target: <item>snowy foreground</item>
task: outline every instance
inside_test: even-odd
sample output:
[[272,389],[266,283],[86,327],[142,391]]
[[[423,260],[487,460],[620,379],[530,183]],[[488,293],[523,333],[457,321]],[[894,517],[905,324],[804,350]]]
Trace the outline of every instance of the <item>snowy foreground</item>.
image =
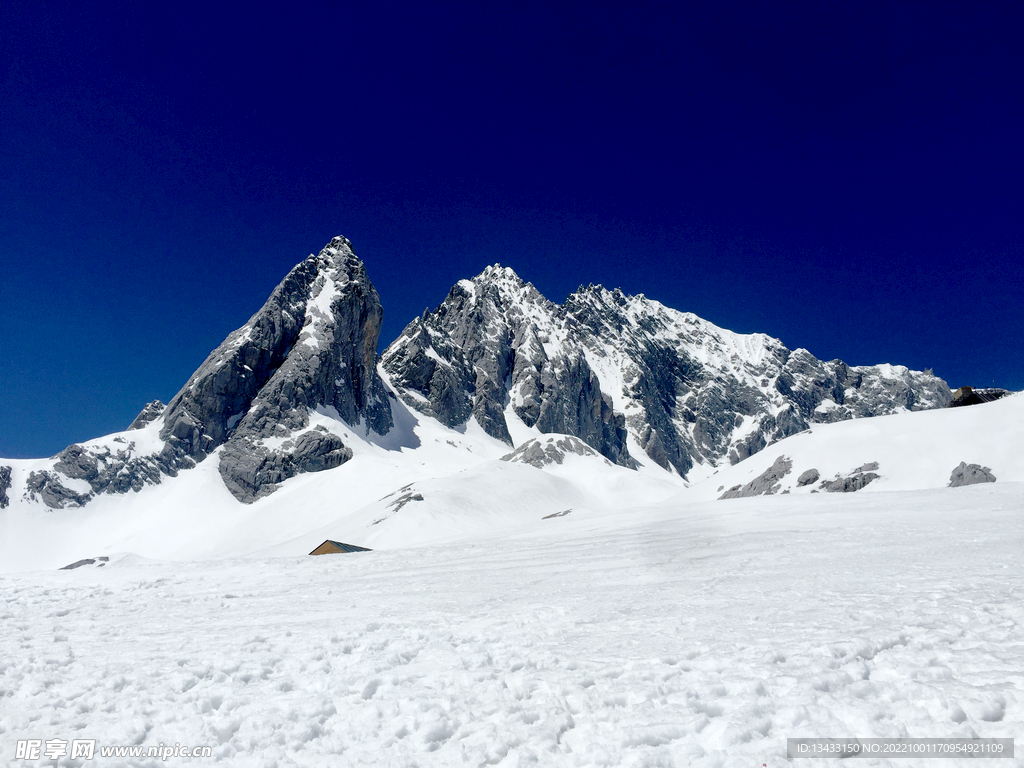
[[[785,764],[787,736],[1017,737],[1017,758],[993,761],[993,766],[1024,766],[1024,482],[999,482],[956,489],[780,496],[691,504],[662,503],[630,510],[551,518],[519,531],[502,530],[470,540],[348,555],[164,562],[113,556],[107,566],[3,575],[0,587],[0,762],[13,765],[52,764],[14,759],[18,739],[96,739],[98,745],[210,745],[214,756],[200,759],[99,758],[60,765],[405,766],[779,766]],[[853,765],[912,765],[914,761],[865,759]],[[795,766],[838,765],[838,761],[796,760]],[[958,761],[926,760],[924,766],[958,765]]]

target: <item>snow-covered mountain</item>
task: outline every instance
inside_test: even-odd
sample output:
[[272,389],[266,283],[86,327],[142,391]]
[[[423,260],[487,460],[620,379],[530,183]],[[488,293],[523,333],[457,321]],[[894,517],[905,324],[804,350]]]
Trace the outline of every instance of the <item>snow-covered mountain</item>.
[[[81,507],[101,495],[135,493],[212,460],[226,489],[240,502],[251,503],[276,491],[289,477],[337,469],[360,450],[358,442],[412,451],[422,442],[413,425],[427,419],[451,434],[455,446],[471,424],[505,453],[542,434],[572,435],[619,467],[670,472],[693,481],[814,424],[942,406],[951,399],[947,385],[937,377],[897,366],[850,367],[840,361],[821,362],[805,350],[789,351],[780,341],[761,334],[739,335],[646,298],[596,286],[581,288],[561,305],[553,304],[511,270],[496,265],[456,285],[437,309],[413,320],[378,362],[376,352],[382,314],[379,298],[349,241],[340,237],[295,266],[256,314],[215,349],[168,405],[149,403],[125,432],[70,446],[52,459],[0,464],[0,506],[16,500],[56,508]],[[408,427],[393,430],[400,418]]]
[[475,418],[488,434],[512,445],[509,420],[518,420],[532,428],[575,435],[622,467],[646,460],[691,479],[725,463],[736,463],[779,439],[801,432],[813,424],[945,406],[952,396],[945,382],[931,374],[892,365],[851,367],[839,360],[821,362],[805,349],[790,350],[766,334],[734,334],[690,313],[678,312],[642,295],[632,296],[598,286],[581,287],[560,306],[549,301],[507,267],[491,266],[471,280],[459,281],[438,308],[412,321],[382,357],[391,384],[408,405],[453,427]]
[[[126,431],[71,446],[48,460],[0,460],[0,719],[8,748],[88,737],[118,765],[156,764],[149,749],[205,744],[220,765],[660,765],[715,766],[784,765],[787,736],[1014,738],[1024,726],[1020,644],[1024,481],[1024,394],[962,408],[924,409],[949,399],[944,382],[894,366],[859,368],[822,361],[765,336],[735,334],[646,299],[590,286],[555,306],[508,270],[495,267],[458,285],[436,311],[423,314],[376,360],[381,303],[347,241],[337,239],[293,270],[260,311],[213,352],[168,405],[149,403]],[[305,557],[326,539],[372,548],[355,556]]]
[[335,468],[353,456],[339,436],[322,426],[310,427],[310,412],[318,409],[339,420],[385,434],[393,426],[389,399],[376,369],[376,353],[382,314],[379,298],[347,239],[340,237],[296,266],[274,291],[262,308],[214,350],[165,408],[158,401],[147,405],[125,433],[66,449],[26,478],[24,494],[54,508],[82,506],[98,494],[135,491],[201,463],[218,448],[218,467],[226,486],[238,500],[250,502],[273,491],[278,483],[297,474]]

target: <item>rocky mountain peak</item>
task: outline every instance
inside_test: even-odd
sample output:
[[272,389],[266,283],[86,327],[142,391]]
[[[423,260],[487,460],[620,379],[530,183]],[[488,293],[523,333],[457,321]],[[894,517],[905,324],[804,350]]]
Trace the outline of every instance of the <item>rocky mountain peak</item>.
[[[383,313],[378,295],[347,238],[338,237],[294,268],[252,318],[217,348],[167,406],[161,437],[197,461],[222,444],[220,471],[230,491],[246,502],[272,491],[281,480],[324,463],[323,454],[333,454],[329,464],[345,455],[340,439],[332,435],[303,437],[312,410],[327,409],[352,426],[361,426],[383,435],[393,426],[387,393],[376,371],[376,351]],[[292,450],[270,447],[293,437]],[[313,453],[302,457],[296,451],[301,448]]]
[[480,273],[471,280],[476,283],[493,282],[502,282],[520,286],[525,284],[525,281],[521,279],[513,268],[502,266],[499,262],[484,268]]
[[266,495],[291,475],[334,468],[353,456],[343,437],[348,429],[384,435],[393,427],[388,383],[407,405],[453,428],[473,419],[490,435],[512,446],[509,425],[519,423],[545,434],[569,435],[620,466],[635,467],[637,458],[694,479],[727,461],[734,463],[815,423],[944,406],[952,396],[942,379],[897,365],[850,366],[838,360],[825,362],[763,334],[738,334],[645,297],[597,285],[585,285],[557,306],[508,267],[492,264],[473,278],[456,282],[441,305],[413,320],[383,354],[381,379],[376,352],[382,317],[380,300],[349,240],[339,236],[294,267],[255,314],[213,351],[166,407],[158,401],[148,404],[128,431],[105,442],[71,446],[26,480],[26,493],[52,506],[79,506],[98,493],[124,493],[191,467],[217,450],[219,472],[230,492],[246,503]]
[[408,405],[453,427],[475,418],[488,434],[511,445],[506,406],[528,426],[540,425],[540,430],[582,436],[608,457],[628,467],[633,464],[625,444],[624,418],[615,411],[580,349],[562,349],[568,333],[562,319],[562,308],[546,299],[532,284],[523,281],[511,269],[492,264],[473,279],[458,282],[437,309],[412,322],[382,356],[384,367],[396,392]]
[[[162,447],[157,454],[141,455],[133,449],[87,449],[74,445],[61,454],[53,472],[38,472],[31,489],[52,506],[84,503],[95,493],[134,490],[203,461],[213,450],[220,449],[219,471],[229,491],[246,503],[274,491],[278,483],[296,474],[336,467],[353,455],[340,438],[322,426],[311,427],[310,413],[324,411],[350,426],[383,435],[393,427],[389,397],[376,369],[378,340],[383,312],[377,293],[347,238],[337,237],[293,268],[245,325],[233,332],[212,352],[165,408],[160,402],[149,403],[131,426],[131,430],[156,430]],[[55,472],[73,480],[84,479],[92,486],[92,494],[70,493]],[[74,462],[63,455],[74,449]]]
[[709,468],[739,460],[814,423],[942,406],[951,398],[945,382],[929,374],[889,365],[852,367],[840,361],[822,362],[805,350],[789,351],[782,342],[764,334],[742,334],[723,329],[693,314],[670,309],[654,299],[592,284],[578,288],[560,307],[545,299],[536,289],[494,265],[473,279],[459,282],[442,305],[416,322],[384,353],[384,364],[397,393],[410,405],[453,426],[473,416],[494,436],[509,442],[506,418],[509,410],[529,427],[576,436],[614,462],[633,466],[629,445],[634,443],[652,462],[687,477],[696,464]]

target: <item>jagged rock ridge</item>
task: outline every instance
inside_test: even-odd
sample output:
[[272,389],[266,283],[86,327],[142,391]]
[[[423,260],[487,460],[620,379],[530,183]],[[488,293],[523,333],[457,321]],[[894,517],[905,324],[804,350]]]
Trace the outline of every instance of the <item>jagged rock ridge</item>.
[[[813,423],[946,405],[951,393],[939,378],[897,366],[851,367],[839,361],[824,362],[761,334],[735,334],[651,300],[596,286],[582,287],[561,305],[553,304],[511,270],[495,265],[471,280],[461,280],[437,309],[412,321],[383,355],[383,368],[395,391],[412,407],[454,428],[474,418],[489,435],[512,445],[508,418],[543,432],[570,435],[621,466],[636,467],[634,455],[686,476],[693,466],[735,462]],[[353,457],[341,434],[309,419],[313,411],[382,436],[392,429],[391,395],[378,373],[376,349],[383,314],[379,299],[349,241],[339,237],[294,267],[258,312],[214,351],[168,404],[149,402],[125,433],[63,450],[47,467],[28,474],[24,494],[57,508],[82,506],[99,493],[125,493],[192,467],[219,449],[219,472],[230,492],[243,502],[253,502],[296,474],[333,469]],[[0,505],[11,479],[0,474]]]
[[[377,344],[383,313],[379,298],[347,239],[339,237],[295,267],[248,323],[230,335],[208,358],[166,408],[161,437],[186,456],[199,461],[221,444],[220,473],[230,491],[240,500],[251,501],[272,491],[278,483],[298,473],[333,468],[348,460],[352,454],[339,437],[323,429],[302,432],[309,424],[309,409],[326,408],[351,425],[364,421],[377,434],[386,434],[393,425],[388,395],[376,371]],[[288,441],[274,448],[277,437]]]
[[382,357],[392,385],[409,405],[449,426],[460,425],[473,416],[489,435],[512,445],[504,409],[510,398],[515,412],[527,427],[577,436],[614,462],[627,467],[635,466],[626,445],[625,417],[614,410],[612,399],[604,390],[582,347],[562,347],[561,309],[543,297],[531,284],[523,282],[512,270],[495,265],[471,280],[459,281],[438,309],[412,321]]
[[576,436],[616,463],[631,467],[630,439],[656,464],[686,476],[695,464],[735,463],[778,440],[808,428],[811,424],[944,406],[951,399],[947,384],[933,375],[890,365],[852,367],[838,360],[823,363],[804,349],[789,350],[778,340],[762,334],[736,334],[691,314],[675,311],[641,295],[631,296],[599,286],[581,287],[560,306],[549,301],[510,269],[493,265],[471,280],[461,280],[437,309],[413,320],[384,354],[382,363],[396,392],[410,406],[453,427],[474,417],[489,434],[510,443],[505,405],[529,427]]
[[[361,424],[381,435],[393,427],[389,396],[376,370],[377,346],[382,317],[381,303],[349,241],[340,237],[296,266],[279,285],[261,309],[213,351],[166,407],[158,401],[147,404],[128,430],[158,430],[159,450],[144,454],[126,437],[113,437],[114,447],[88,449],[76,444],[62,451],[52,469],[34,472],[28,477],[27,494],[55,508],[82,506],[98,493],[123,493],[193,466],[221,447],[219,470],[227,488],[245,503],[272,492],[278,483],[296,474],[334,468],[353,456],[340,437],[321,426],[308,430],[310,410],[321,409],[353,426]],[[86,481],[89,490],[74,490],[74,481]]]

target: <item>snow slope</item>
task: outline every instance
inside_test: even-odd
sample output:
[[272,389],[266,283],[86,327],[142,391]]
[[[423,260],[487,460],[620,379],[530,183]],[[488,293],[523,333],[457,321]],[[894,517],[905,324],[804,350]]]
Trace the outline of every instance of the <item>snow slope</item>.
[[879,463],[874,472],[880,476],[857,493],[943,488],[949,484],[951,472],[962,462],[989,467],[998,482],[1024,482],[1024,395],[1016,394],[997,401],[975,406],[898,414],[814,426],[809,430],[776,443],[738,464],[723,469],[685,492],[683,498],[692,501],[716,499],[726,489],[746,483],[766,470],[781,456],[792,460],[792,470],[782,481],[778,492],[809,493],[819,488],[818,482],[801,487],[796,483],[803,472],[816,468],[824,481],[847,475],[866,464]]
[[[18,739],[96,739],[100,746],[210,745],[213,763],[228,766],[779,766],[785,762],[786,737],[1024,737],[1024,562],[1024,465],[1021,454],[1024,397],[1012,396],[994,403],[816,426],[687,489],[671,474],[631,471],[590,453],[539,467],[501,459],[509,450],[472,420],[455,430],[398,406],[393,430],[383,437],[340,421],[327,410],[309,413],[310,424],[341,435],[354,457],[336,469],[292,477],[270,496],[244,506],[226,490],[213,456],[194,469],[136,493],[98,497],[82,509],[52,510],[18,496],[0,514],[0,558],[7,574],[0,576],[0,752],[11,764]],[[812,493],[794,482],[805,469],[817,468],[824,479],[874,461],[879,477],[857,493]],[[793,462],[776,495],[719,502],[720,488],[748,483],[781,456]],[[997,482],[947,489],[950,470],[962,461],[989,466]],[[370,553],[317,557],[303,555],[327,537],[373,547]],[[158,758],[97,758],[97,765],[158,766]],[[518,423],[515,439],[559,442]],[[79,558],[110,558],[69,571],[52,570]],[[864,765],[908,765],[879,758]],[[999,765],[1024,766],[1020,755]]]
[[[249,505],[237,501],[223,484],[218,466],[218,453],[178,476],[124,495],[99,495],[83,508],[55,510],[24,498],[24,478],[48,460],[15,462],[10,508],[0,510],[0,571],[58,568],[83,558],[126,552],[157,559],[223,558],[257,553],[305,555],[328,537],[378,549],[479,536],[512,527],[538,523],[542,515],[576,507],[578,515],[590,510],[615,509],[668,498],[683,487],[682,481],[663,472],[641,473],[609,465],[600,457],[580,457],[550,471],[499,461],[511,448],[484,433],[474,421],[452,430],[397,403],[393,404],[396,427],[382,437],[363,427],[353,428],[326,410],[309,413],[310,425],[338,435],[353,449],[354,457],[336,469],[292,477],[274,493]],[[392,504],[411,483],[425,498],[396,511]],[[521,442],[540,436],[539,431],[521,425],[516,434]],[[127,435],[150,434],[157,424]]]
[[[172,563],[131,562],[0,577],[0,744],[5,763],[13,759],[17,739],[96,739],[99,745],[210,745],[213,758],[165,763],[155,758],[97,759],[95,765],[354,766],[783,766],[787,737],[1017,737],[1024,736],[1023,605],[1024,483],[998,483],[960,489],[754,498],[741,503],[661,504],[620,513],[552,518],[521,532],[445,544],[337,556],[229,559]],[[906,766],[908,761],[878,759],[863,765]],[[1024,766],[1019,755],[998,765]],[[808,768],[837,764],[807,759]],[[936,768],[960,763],[935,759]]]
[[[687,489],[679,478],[647,466],[635,471],[611,465],[600,457],[573,456],[541,469],[498,461],[510,448],[486,434],[474,421],[453,430],[396,402],[394,408],[396,427],[384,437],[348,425],[328,413],[310,413],[310,424],[335,433],[353,448],[354,458],[336,469],[292,477],[277,492],[250,505],[239,504],[220,480],[215,455],[195,468],[134,494],[99,496],[81,510],[54,510],[24,499],[20,489],[34,462],[14,462],[12,506],[0,511],[0,571],[57,568],[81,558],[126,551],[156,559],[184,559],[307,553],[326,538],[377,548],[392,548],[479,537],[539,525],[543,516],[571,508],[576,518],[611,511],[629,515],[632,509],[674,497],[674,504],[683,505],[720,498],[724,490],[750,482],[783,456],[793,464],[777,491],[802,494],[821,489],[820,481],[800,488],[797,478],[815,468],[823,482],[876,462],[878,478],[857,493],[945,488],[961,460],[990,468],[998,483],[1024,480],[1024,396],[1016,395],[986,405],[908,413],[820,425],[771,446]],[[508,410],[517,446],[541,433],[518,422]],[[126,434],[146,443],[149,428]]]

